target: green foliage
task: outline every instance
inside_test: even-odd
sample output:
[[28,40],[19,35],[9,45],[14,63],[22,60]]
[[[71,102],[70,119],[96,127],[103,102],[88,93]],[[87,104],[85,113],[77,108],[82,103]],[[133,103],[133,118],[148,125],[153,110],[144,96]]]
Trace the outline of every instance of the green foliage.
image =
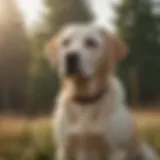
[[90,20],[91,20],[92,17],[90,12],[87,6],[83,0],[46,0],[44,1],[48,10],[47,14],[45,15],[46,19],[47,22],[45,23],[49,24],[50,32],[51,35],[58,31],[60,28],[69,23],[73,23],[86,22]]
[[[119,34],[126,43],[128,45],[129,53],[128,57],[125,63],[126,68],[124,69],[129,71],[128,76],[133,76],[132,72],[133,70],[136,74],[134,77],[135,84],[129,82],[130,88],[137,88],[137,92],[131,92],[138,95],[139,100],[145,102],[150,101],[154,101],[153,97],[159,98],[160,94],[160,76],[156,73],[159,69],[158,61],[160,63],[160,58],[159,54],[160,50],[160,45],[159,41],[160,32],[158,28],[159,22],[156,15],[153,12],[153,1],[149,0],[122,0],[121,4],[116,9],[118,17],[116,22],[117,28]],[[126,69],[131,67],[131,70]],[[136,96],[135,94],[131,96]],[[134,86],[132,85],[137,84]],[[132,78],[127,78],[130,79]]]
[[[47,111],[51,110],[52,106],[54,102],[54,99],[58,91],[59,83],[58,77],[56,71],[53,69],[51,69],[47,61],[42,57],[37,60],[37,65],[36,70],[32,72],[30,79],[31,79],[29,92],[31,106],[38,106],[38,108],[36,107],[34,107],[35,110],[33,111],[33,107],[31,110],[36,113],[38,112],[42,112],[43,113]],[[35,65],[36,61],[34,64]],[[45,108],[47,107],[48,109]]]
[[30,64],[30,74],[29,79],[30,83],[29,85],[28,92],[29,98],[28,96],[29,102],[29,104],[30,108],[28,109],[30,114],[41,113],[46,113],[51,111],[52,110],[56,94],[57,94],[59,86],[59,82],[58,78],[57,73],[54,68],[50,66],[47,57],[45,57],[44,48],[45,42],[46,44],[46,39],[39,33],[31,37],[32,55],[32,60]]

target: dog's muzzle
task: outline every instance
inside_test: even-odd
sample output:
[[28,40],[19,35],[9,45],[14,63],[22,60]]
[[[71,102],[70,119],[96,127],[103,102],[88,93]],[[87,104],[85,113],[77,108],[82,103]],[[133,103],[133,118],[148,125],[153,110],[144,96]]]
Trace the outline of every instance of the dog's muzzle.
[[65,62],[66,64],[66,75],[70,75],[79,74],[80,72],[80,58],[78,54],[79,53],[73,52],[72,53],[68,53],[66,56]]

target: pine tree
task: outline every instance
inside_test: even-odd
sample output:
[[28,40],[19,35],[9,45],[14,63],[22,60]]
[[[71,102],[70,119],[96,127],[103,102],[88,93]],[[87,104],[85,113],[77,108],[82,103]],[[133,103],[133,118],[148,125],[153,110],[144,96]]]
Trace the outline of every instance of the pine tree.
[[159,33],[158,28],[156,17],[153,12],[153,2],[150,0],[122,0],[122,2],[117,9],[117,15],[118,17],[116,22],[118,31],[120,35],[126,42],[128,46],[129,50],[129,55],[127,61],[123,64],[123,68],[128,74],[128,81],[129,81],[132,94],[132,103],[136,104],[141,100],[147,100],[148,96],[152,97],[153,93],[155,97],[156,92],[155,83],[158,89],[160,86],[160,77],[157,76],[157,69],[159,68],[157,64],[160,63],[160,58],[159,53],[160,49],[160,45],[158,41],[159,37]]
[[18,9],[14,0],[0,0],[0,9],[1,7],[0,14],[0,60],[0,97],[1,107],[5,110],[9,109],[8,110],[12,109],[15,111],[15,107],[19,110],[24,108],[26,104],[27,77],[29,58],[29,53],[27,36],[26,36],[24,28],[22,19],[21,14]]
[[89,22],[87,21],[91,20],[92,16],[90,11],[88,7],[87,9],[87,4],[82,0],[45,0],[46,8],[47,6],[48,10],[46,17],[48,24],[50,27],[51,34],[53,34],[63,26],[69,23]]

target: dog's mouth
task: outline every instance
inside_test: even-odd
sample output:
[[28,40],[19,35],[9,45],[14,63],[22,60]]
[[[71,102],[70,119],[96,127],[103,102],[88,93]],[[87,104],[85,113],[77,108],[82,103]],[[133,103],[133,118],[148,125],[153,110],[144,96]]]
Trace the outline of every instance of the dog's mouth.
[[72,65],[66,66],[65,76],[70,77],[74,77],[87,78],[87,76],[84,72],[79,64],[74,64],[76,65]]
[[75,61],[74,61],[70,63],[68,62],[66,62],[66,68],[65,66],[66,70],[66,76],[70,76],[74,75],[81,74],[80,64]]

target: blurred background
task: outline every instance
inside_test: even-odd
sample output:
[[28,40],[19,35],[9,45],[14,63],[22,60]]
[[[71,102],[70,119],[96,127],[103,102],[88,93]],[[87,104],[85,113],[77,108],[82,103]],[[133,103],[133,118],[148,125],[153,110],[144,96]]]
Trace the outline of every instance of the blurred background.
[[44,55],[44,47],[48,40],[65,24],[70,23],[94,21],[104,26],[121,37],[125,41],[128,46],[128,56],[126,60],[118,66],[117,73],[122,81],[127,93],[127,101],[139,126],[142,136],[160,153],[160,0],[0,0],[0,160],[51,160],[54,154],[54,142],[52,145],[51,117],[51,113],[54,107],[54,101],[59,88],[59,82],[57,74],[54,68],[50,68],[49,64]]

